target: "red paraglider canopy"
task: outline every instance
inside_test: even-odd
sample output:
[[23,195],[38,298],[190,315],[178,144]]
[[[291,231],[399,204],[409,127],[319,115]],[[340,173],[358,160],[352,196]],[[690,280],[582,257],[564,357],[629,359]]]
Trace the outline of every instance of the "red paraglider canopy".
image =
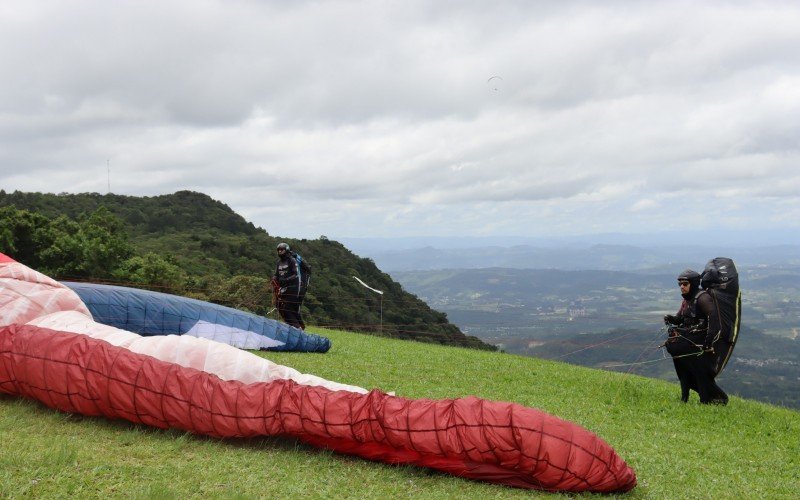
[[[291,435],[311,444],[388,463],[425,466],[460,476],[518,487],[554,491],[625,492],[637,485],[635,473],[602,438],[577,425],[538,410],[512,403],[489,401],[473,397],[436,400],[414,400],[328,381],[291,370],[225,344],[199,338],[180,336],[145,337],[93,322],[80,301],[69,302],[71,290],[0,255],[0,383],[0,393],[30,398],[62,411],[127,420],[163,428],[175,428],[217,437],[246,437],[264,435]],[[54,311],[50,301],[20,299],[20,288],[46,299],[48,293],[59,294],[59,311]]]

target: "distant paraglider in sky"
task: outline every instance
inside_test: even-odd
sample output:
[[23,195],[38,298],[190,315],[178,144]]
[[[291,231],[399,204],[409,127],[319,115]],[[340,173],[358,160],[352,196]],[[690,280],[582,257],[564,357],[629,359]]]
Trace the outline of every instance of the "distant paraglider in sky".
[[529,489],[576,492],[624,492],[636,487],[636,474],[606,442],[581,426],[515,403],[489,401],[474,397],[435,400],[402,398],[376,389],[368,390],[302,373],[224,343],[184,334],[145,336],[96,322],[78,294],[70,288],[0,253],[0,394],[30,398],[60,411],[125,420],[165,429],[172,428],[215,437],[291,436],[316,446],[387,463],[424,466],[459,476]]
[[503,81],[503,78],[495,75],[496,76],[491,76],[487,81],[487,85],[493,90],[491,91],[498,92],[500,89],[501,85]]

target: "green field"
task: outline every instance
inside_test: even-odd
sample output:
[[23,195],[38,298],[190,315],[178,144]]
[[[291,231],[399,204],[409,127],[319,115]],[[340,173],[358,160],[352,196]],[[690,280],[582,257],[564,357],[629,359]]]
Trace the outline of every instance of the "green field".
[[[733,397],[728,407],[700,406],[695,393],[688,404],[679,403],[679,386],[661,381],[506,354],[432,345],[337,331],[315,331],[331,338],[334,346],[328,354],[259,353],[277,362],[333,380],[369,388],[378,387],[404,397],[437,399],[473,395],[536,407],[582,425],[607,440],[637,473],[639,485],[625,497],[636,498],[796,498],[800,487],[800,412]],[[415,467],[396,467],[316,449],[291,439],[275,438],[219,440],[114,421],[58,413],[34,402],[0,396],[0,497],[5,497],[248,498],[265,497],[358,498],[415,497],[438,498],[528,498],[532,492],[461,479]]]

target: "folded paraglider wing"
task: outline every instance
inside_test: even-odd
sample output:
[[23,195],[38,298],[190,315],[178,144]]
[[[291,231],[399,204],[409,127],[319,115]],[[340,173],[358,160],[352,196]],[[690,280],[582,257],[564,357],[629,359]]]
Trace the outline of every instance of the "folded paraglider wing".
[[330,349],[330,339],[314,334],[310,334],[281,322],[228,307],[194,299],[156,292],[125,287],[86,283],[62,282],[77,293],[96,321],[143,335],[188,335],[222,342],[244,349],[256,349],[276,351],[326,352]]
[[[62,411],[127,420],[163,428],[175,428],[217,437],[241,437],[267,435],[291,435],[314,445],[393,464],[417,464],[465,477],[519,487],[555,491],[624,492],[636,485],[635,474],[607,443],[586,429],[543,412],[511,403],[489,401],[473,397],[437,400],[414,400],[333,382],[292,370],[228,345],[186,335],[145,337],[93,321],[76,295],[59,283],[0,256],[0,384],[0,393],[30,398]],[[23,281],[36,298],[30,301],[11,290],[13,281]]]

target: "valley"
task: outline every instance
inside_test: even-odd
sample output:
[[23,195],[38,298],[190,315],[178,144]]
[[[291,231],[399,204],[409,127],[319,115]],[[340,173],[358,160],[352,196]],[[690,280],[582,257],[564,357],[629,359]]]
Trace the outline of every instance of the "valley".
[[[489,268],[455,270],[395,271],[392,276],[433,308],[447,314],[449,320],[465,332],[510,353],[560,360],[580,365],[633,373],[676,381],[671,360],[659,346],[664,342],[663,315],[675,313],[680,303],[674,275],[662,272],[576,271],[528,269]],[[800,409],[800,267],[783,265],[763,266],[740,268],[740,282],[743,294],[741,336],[733,357],[719,381],[730,393]]]

